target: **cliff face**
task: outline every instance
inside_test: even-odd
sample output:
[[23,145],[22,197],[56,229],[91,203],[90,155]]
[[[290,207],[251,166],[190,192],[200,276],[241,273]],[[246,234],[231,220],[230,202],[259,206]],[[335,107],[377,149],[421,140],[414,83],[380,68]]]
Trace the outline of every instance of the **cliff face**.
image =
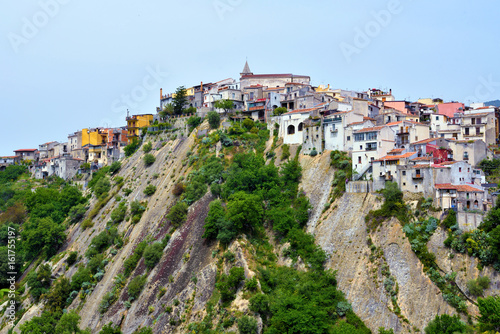
[[[302,185],[314,205],[312,217],[308,224],[308,230],[315,235],[317,243],[326,251],[329,257],[326,266],[331,269],[336,270],[339,287],[346,295],[354,310],[372,331],[377,332],[379,327],[393,328],[396,333],[408,333],[417,328],[421,330],[439,313],[455,314],[455,310],[444,301],[439,290],[424,273],[422,265],[414,253],[398,222],[394,220],[384,223],[375,231],[368,234],[364,218],[369,211],[379,208],[382,202],[381,198],[372,194],[349,193],[336,200],[327,211],[321,214],[327,202],[332,178],[332,171],[329,167],[329,157],[324,155],[313,158],[305,156],[300,160],[304,169]],[[398,284],[397,302],[401,310],[399,317],[395,312],[390,298],[384,287],[385,278],[380,271],[383,264],[387,265],[391,274]],[[379,251],[371,251],[374,246],[383,252],[374,255],[372,263],[369,256]],[[444,249],[441,242],[437,248]],[[369,246],[369,237],[373,246]]]
[[[172,227],[164,217],[175,202],[172,187],[191,171],[187,162],[196,142],[193,135],[167,141],[157,137],[145,139],[153,141],[156,163],[146,168],[142,160],[143,153],[139,152],[124,161],[118,176],[126,179],[124,187],[133,190],[125,199],[130,202],[134,200],[148,200],[147,209],[138,223],[124,222],[117,227],[124,235],[125,243],[114,256],[108,253],[110,259],[102,279],[85,299],[76,298],[68,309],[77,310],[81,317],[81,328],[92,328],[92,333],[98,333],[102,326],[110,322],[121,327],[124,334],[132,333],[139,327],[150,326],[154,333],[185,333],[190,322],[201,322],[207,314],[207,303],[213,294],[218,269],[227,273],[221,254],[216,256],[216,244],[208,243],[202,238],[204,222],[212,196],[209,192],[190,207],[186,222],[173,233],[160,261],[148,275],[147,283],[139,297],[127,308],[127,285],[122,289],[116,302],[102,315],[99,311],[99,305],[105,294],[112,290],[116,276],[123,272],[124,261],[131,256],[138,243],[144,240],[162,240]],[[334,172],[327,154],[314,157],[302,155],[298,158],[304,171],[300,187],[310,199],[312,208],[307,230],[315,235],[316,241],[328,254],[326,267],[336,271],[339,288],[344,292],[354,311],[374,333],[380,327],[393,328],[395,333],[409,333],[421,330],[439,313],[455,314],[455,310],[444,301],[439,290],[423,271],[422,265],[411,249],[399,223],[395,220],[386,221],[375,231],[367,231],[364,217],[371,210],[379,208],[382,203],[381,197],[373,194],[347,193],[328,206]],[[113,209],[119,206],[115,196],[100,211],[93,221],[93,227],[83,230],[79,223],[68,230],[68,240],[61,252],[77,251],[80,256],[76,264],[67,268],[65,262],[66,252],[51,263],[55,276],[71,277],[77,270],[78,265],[87,261],[84,255],[94,237],[105,229]],[[443,246],[446,233],[438,229],[429,242],[428,249],[436,255],[438,264],[444,272],[458,272],[457,282],[464,292],[466,281],[479,275],[488,275],[493,279],[487,296],[500,287],[500,276],[488,268],[477,271],[477,260],[460,254],[450,259],[450,251]],[[231,245],[230,249],[235,255],[235,265],[243,267],[247,278],[253,277],[252,246],[242,237]],[[25,305],[28,310],[16,327],[41,313],[41,305],[29,305],[29,298]],[[246,312],[249,308],[241,290],[232,305],[234,312]],[[148,272],[142,258],[128,280]],[[157,192],[148,198],[142,193],[148,183],[157,186]],[[387,278],[394,278],[395,284],[392,295],[386,288]],[[280,256],[278,264],[292,265],[292,260]],[[287,245],[276,245],[275,252],[278,256]],[[469,310],[473,315],[478,311],[469,304]],[[292,146],[291,151],[293,157],[297,148]],[[305,266],[298,263],[297,267],[303,270]],[[5,327],[0,333],[8,333]]]

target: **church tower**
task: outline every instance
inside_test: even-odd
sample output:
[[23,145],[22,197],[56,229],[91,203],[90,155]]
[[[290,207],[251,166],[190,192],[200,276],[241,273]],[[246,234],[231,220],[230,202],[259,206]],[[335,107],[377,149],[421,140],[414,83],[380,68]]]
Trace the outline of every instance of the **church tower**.
[[246,61],[244,68],[241,74],[240,72],[241,77],[242,76],[249,75],[253,75],[253,74],[250,69],[248,63],[248,61]]

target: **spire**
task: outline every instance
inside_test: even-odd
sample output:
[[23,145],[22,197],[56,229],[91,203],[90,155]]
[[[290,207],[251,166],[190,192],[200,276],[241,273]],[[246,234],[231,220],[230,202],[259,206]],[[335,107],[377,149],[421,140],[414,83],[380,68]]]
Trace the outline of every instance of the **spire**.
[[244,68],[241,74],[241,76],[247,75],[251,75],[253,74],[250,69],[248,63],[248,61],[246,61]]

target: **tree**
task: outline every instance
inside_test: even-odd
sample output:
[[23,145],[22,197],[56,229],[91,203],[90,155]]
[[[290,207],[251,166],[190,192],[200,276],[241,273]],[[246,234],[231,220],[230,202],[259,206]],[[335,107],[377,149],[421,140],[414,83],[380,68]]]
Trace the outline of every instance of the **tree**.
[[252,119],[248,118],[246,118],[244,119],[242,124],[245,129],[248,130],[252,129],[255,125],[255,123]]
[[202,123],[203,119],[201,117],[194,115],[192,116],[190,116],[187,122],[187,123],[189,127],[191,132],[194,128],[195,128]]
[[253,317],[247,316],[242,316],[238,321],[238,329],[240,334],[256,334],[258,329],[257,322]]
[[239,191],[231,196],[227,205],[228,215],[228,219],[234,223],[236,228],[240,231],[249,227],[250,228],[262,222],[264,212],[261,199],[256,195],[246,193],[242,191]]
[[147,155],[146,153],[143,159],[146,167],[147,167],[153,164],[156,160],[155,156],[149,153]]
[[112,322],[109,323],[103,327],[99,333],[100,334],[122,334],[122,333],[118,326],[114,327]]
[[427,326],[425,329],[425,334],[446,334],[461,333],[465,333],[466,325],[459,319],[458,315],[450,316],[446,314],[440,315],[442,316],[437,315]]
[[110,174],[113,175],[117,173],[120,170],[121,166],[121,162],[117,161],[116,161],[112,163],[109,170]]
[[147,275],[140,275],[142,276],[137,276],[131,280],[128,287],[128,291],[129,297],[133,298],[134,300],[138,298],[144,287],[147,281]]
[[24,240],[23,247],[26,252],[27,259],[30,260],[37,256],[41,252],[48,258],[56,254],[59,248],[64,242],[66,238],[64,227],[57,224],[49,217],[48,218],[36,219],[21,233],[22,239]]
[[225,114],[226,113],[227,113],[234,109],[234,102],[226,99],[227,100],[219,100],[214,103],[214,107],[218,109],[223,109]]
[[62,312],[66,306],[66,302],[71,292],[71,287],[69,279],[63,276],[54,283],[46,298],[47,300],[47,308],[52,312]]
[[181,87],[178,87],[175,93],[175,96],[173,100],[173,105],[174,113],[178,115],[181,115],[187,102],[187,92],[184,86],[179,86]]
[[140,145],[140,143],[138,139],[136,138],[134,138],[131,143],[124,147],[124,151],[126,156],[127,157],[131,156],[137,149]]
[[480,329],[483,331],[500,331],[500,296],[491,296],[486,298],[478,298],[478,303],[480,314],[479,321]]
[[160,116],[162,119],[166,119],[169,115],[170,116],[174,114],[174,108],[173,104],[170,103],[165,106],[161,112],[160,110]]
[[154,267],[159,261],[160,260],[163,253],[163,248],[164,248],[162,244],[158,242],[149,245],[145,248],[143,256],[145,261],[146,266],[150,269],[154,268]]
[[74,310],[67,313],[63,314],[56,326],[55,329],[55,334],[66,334],[81,333],[81,331],[79,327],[80,316]]
[[211,111],[207,113],[207,116],[209,124],[212,129],[216,129],[219,128],[220,124],[220,114],[215,111]]
[[148,143],[143,145],[143,150],[145,153],[149,153],[152,149],[152,144],[153,143],[149,142]]
[[39,334],[52,333],[57,325],[58,321],[57,320],[60,314],[49,312],[44,312],[38,317],[33,317],[30,321],[26,322],[20,326],[20,330],[21,334]]
[[181,202],[179,201],[171,208],[167,216],[167,219],[169,219],[173,226],[177,227],[181,225],[185,222],[187,217],[188,207],[186,203],[185,202]]
[[279,108],[274,109],[273,114],[273,116],[278,116],[283,114],[284,113],[288,112],[287,108],[281,107],[277,107]]
[[205,223],[204,227],[205,231],[202,237],[212,240],[216,239],[220,229],[221,222],[225,216],[225,211],[220,200],[215,200],[209,203],[209,210],[206,218],[205,219]]

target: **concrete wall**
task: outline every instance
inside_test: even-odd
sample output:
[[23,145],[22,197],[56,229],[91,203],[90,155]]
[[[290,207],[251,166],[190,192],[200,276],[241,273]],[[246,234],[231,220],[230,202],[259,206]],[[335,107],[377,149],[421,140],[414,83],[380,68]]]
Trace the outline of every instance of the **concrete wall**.
[[483,215],[482,214],[474,213],[462,212],[458,212],[457,215],[457,221],[460,229],[464,231],[471,231],[478,228],[478,226],[482,223],[483,219]]
[[349,193],[365,193],[372,192],[374,191],[373,186],[373,182],[369,181],[349,181],[346,185],[346,192]]

